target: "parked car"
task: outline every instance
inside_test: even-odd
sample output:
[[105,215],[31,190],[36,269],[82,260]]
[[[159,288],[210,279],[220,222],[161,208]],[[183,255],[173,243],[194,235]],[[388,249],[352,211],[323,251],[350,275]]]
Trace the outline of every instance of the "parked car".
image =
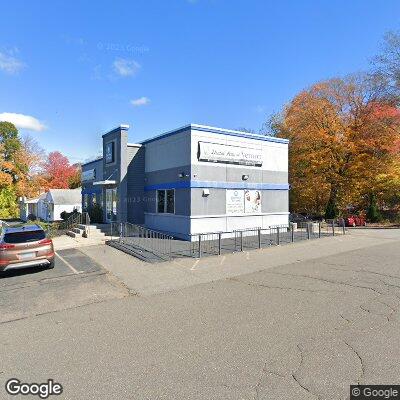
[[305,215],[297,213],[291,213],[289,217],[289,221],[295,223],[299,223],[306,222],[310,221],[307,215]]
[[346,226],[353,227],[360,226],[364,226],[366,225],[366,221],[364,217],[355,215],[350,215],[345,218],[345,222]]
[[54,264],[55,254],[52,240],[46,237],[44,230],[38,225],[25,225],[16,227],[5,227],[0,235],[0,271],[4,271],[21,268],[44,265],[50,268],[54,268]]

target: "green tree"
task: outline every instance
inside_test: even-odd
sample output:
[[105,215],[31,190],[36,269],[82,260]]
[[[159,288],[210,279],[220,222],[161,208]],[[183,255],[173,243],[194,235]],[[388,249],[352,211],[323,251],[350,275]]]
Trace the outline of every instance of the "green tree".
[[17,217],[19,214],[19,209],[18,205],[16,201],[16,194],[14,188],[11,186],[4,188],[0,189],[0,219]]
[[21,149],[22,145],[20,139],[18,135],[18,130],[12,123],[3,121],[4,122],[0,122],[0,142],[3,146],[2,147],[2,155],[6,161],[15,161],[15,154]]
[[369,205],[367,211],[367,217],[368,221],[373,222],[379,222],[382,218],[377,205],[377,199],[375,194],[371,194],[369,197]]

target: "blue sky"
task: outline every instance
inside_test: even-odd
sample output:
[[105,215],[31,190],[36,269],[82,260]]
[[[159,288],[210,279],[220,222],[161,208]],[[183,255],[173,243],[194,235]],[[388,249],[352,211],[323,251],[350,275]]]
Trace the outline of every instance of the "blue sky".
[[270,114],[277,111],[299,91],[316,81],[367,69],[372,56],[377,53],[383,35],[386,31],[400,29],[400,4],[398,0],[373,1],[363,0],[341,1],[224,1],[220,0],[98,1],[2,1],[2,22],[0,26],[0,118],[16,120],[24,133],[32,135],[46,151],[60,150],[74,162],[89,159],[99,153],[100,134],[122,123],[130,123],[129,140],[135,142],[191,122],[233,129],[241,127],[258,130]]

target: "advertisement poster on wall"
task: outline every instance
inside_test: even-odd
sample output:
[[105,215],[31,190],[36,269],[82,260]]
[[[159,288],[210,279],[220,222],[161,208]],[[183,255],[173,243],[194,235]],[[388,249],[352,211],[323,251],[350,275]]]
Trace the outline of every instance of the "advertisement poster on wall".
[[226,195],[226,213],[230,215],[235,214],[243,214],[244,212],[244,191],[242,190],[227,190]]
[[248,214],[261,213],[261,191],[257,190],[227,190],[226,199],[226,212],[228,215],[243,214]]
[[244,193],[244,209],[245,213],[261,213],[261,191],[257,190],[245,190]]

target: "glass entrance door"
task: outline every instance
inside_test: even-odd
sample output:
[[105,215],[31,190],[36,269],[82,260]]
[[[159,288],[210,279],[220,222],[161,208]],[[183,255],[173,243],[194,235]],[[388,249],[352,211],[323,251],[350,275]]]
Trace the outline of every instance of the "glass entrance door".
[[115,189],[106,189],[106,221],[108,222],[112,222],[117,220],[117,189],[113,188]]

